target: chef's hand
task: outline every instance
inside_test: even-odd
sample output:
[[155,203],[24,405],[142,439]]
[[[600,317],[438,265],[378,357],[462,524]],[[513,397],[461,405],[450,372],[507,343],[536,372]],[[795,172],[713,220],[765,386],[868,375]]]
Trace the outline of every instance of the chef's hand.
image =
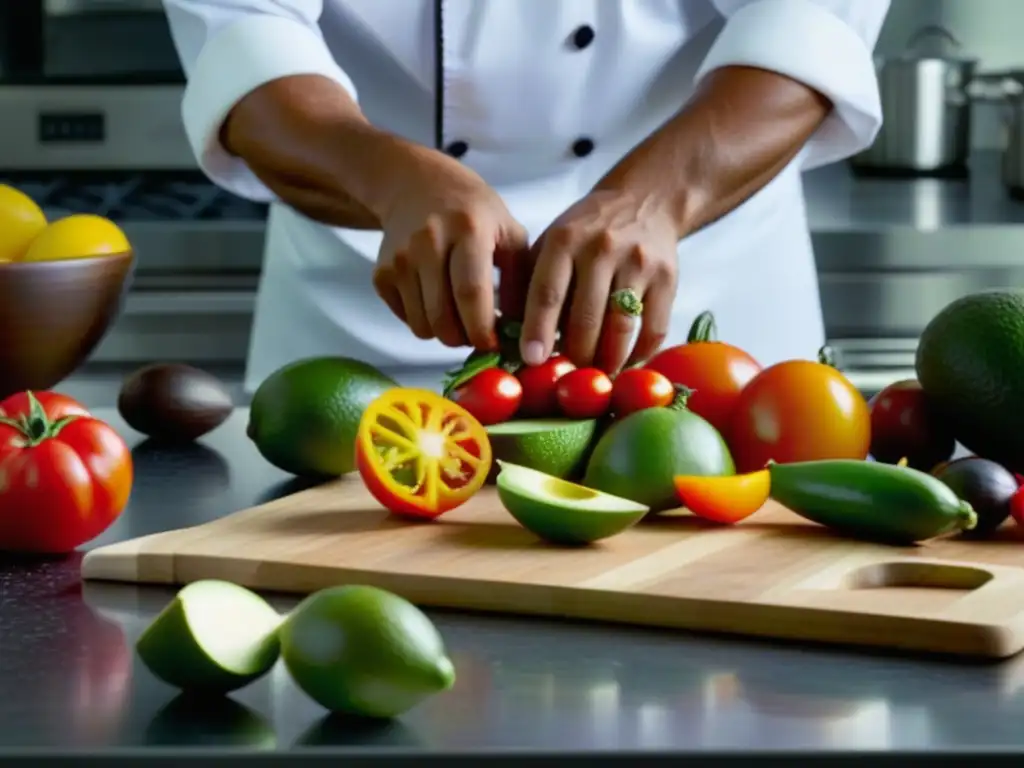
[[[625,191],[594,191],[567,210],[544,232],[531,251],[533,266],[526,301],[520,348],[525,362],[532,365],[545,361],[552,351],[557,328],[562,327],[561,349],[578,367],[595,365],[609,372],[616,372],[629,360],[644,360],[656,351],[667,334],[677,281],[677,229],[668,212]],[[612,299],[615,291],[631,290],[643,303],[641,317],[633,317]],[[630,348],[638,321],[642,325],[631,357]]]
[[474,171],[440,153],[432,152],[410,164],[402,189],[381,219],[384,236],[373,280],[376,292],[419,339],[437,339],[451,347],[470,345],[483,351],[496,348],[493,268],[528,249],[527,232],[510,214],[501,199]]

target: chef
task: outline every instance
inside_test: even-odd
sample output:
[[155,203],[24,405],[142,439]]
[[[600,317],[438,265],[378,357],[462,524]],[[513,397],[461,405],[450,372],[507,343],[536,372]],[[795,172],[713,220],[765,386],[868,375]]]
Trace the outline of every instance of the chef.
[[216,184],[243,197],[272,204],[247,375],[250,390],[275,369],[299,358],[329,354],[356,357],[417,385],[464,360],[469,346],[484,350],[496,344],[495,311],[522,320],[520,351],[528,364],[546,360],[556,340],[577,365],[616,370],[628,361],[644,359],[665,343],[680,343],[696,313],[713,310],[721,337],[748,350],[764,364],[813,355],[825,338],[802,186],[802,172],[847,157],[872,143],[882,119],[872,54],[890,0],[165,0],[166,14],[188,79],[181,111],[200,166]]

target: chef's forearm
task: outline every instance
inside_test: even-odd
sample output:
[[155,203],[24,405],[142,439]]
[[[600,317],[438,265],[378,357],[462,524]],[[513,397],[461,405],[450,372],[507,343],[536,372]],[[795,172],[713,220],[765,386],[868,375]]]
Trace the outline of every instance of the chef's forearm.
[[284,202],[307,216],[332,226],[379,230],[382,217],[401,187],[404,168],[428,150],[374,128],[342,86],[322,76],[293,76],[272,81],[251,92],[236,105],[225,122],[221,138],[226,150],[244,160],[256,176]]
[[829,114],[832,107],[827,98],[803,84],[776,73],[753,67],[725,67],[710,73],[692,99],[678,114],[640,144],[596,185],[601,189],[620,189],[671,212],[680,238],[710,223],[736,208],[780,172],[796,155]]

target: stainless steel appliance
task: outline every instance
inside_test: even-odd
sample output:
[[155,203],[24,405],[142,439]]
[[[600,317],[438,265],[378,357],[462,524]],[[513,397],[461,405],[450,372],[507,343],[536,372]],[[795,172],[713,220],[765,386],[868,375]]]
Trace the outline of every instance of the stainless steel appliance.
[[873,145],[850,160],[855,169],[866,172],[960,175],[966,173],[970,144],[971,101],[967,90],[977,68],[977,59],[958,55],[948,50],[960,48],[957,39],[943,26],[929,25],[918,30],[908,42],[906,53],[895,57],[877,57],[876,64],[884,118],[884,123]]
[[0,4],[0,29],[12,31],[0,48],[0,180],[26,190],[52,218],[71,212],[91,212],[110,217],[123,227],[137,254],[136,278],[123,315],[91,358],[91,362],[142,363],[156,359],[241,365],[247,354],[255,292],[261,270],[266,208],[219,190],[199,171],[181,126],[180,107],[184,81],[160,4],[143,0],[74,2],[67,0],[6,0]]

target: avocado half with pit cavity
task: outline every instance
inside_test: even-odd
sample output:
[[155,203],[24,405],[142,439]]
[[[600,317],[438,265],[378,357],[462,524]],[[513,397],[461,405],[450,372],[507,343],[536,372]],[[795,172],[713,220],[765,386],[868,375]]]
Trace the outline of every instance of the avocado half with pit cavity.
[[521,525],[543,539],[555,544],[578,545],[587,544],[619,534],[640,521],[649,511],[648,506],[588,488],[526,467],[499,461],[500,471],[497,480],[497,491],[503,506]]

